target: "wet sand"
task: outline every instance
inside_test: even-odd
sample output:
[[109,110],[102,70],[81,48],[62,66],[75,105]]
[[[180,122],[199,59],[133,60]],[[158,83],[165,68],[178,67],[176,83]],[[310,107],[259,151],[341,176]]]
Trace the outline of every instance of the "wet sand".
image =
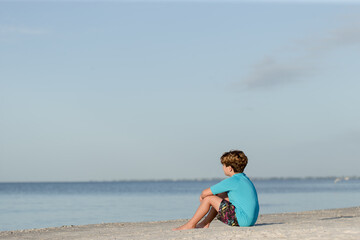
[[6,231],[0,232],[0,239],[5,240],[26,239],[33,240],[52,239],[50,240],[71,239],[78,239],[117,240],[122,239],[161,240],[180,239],[178,240],[195,239],[205,239],[209,240],[216,239],[297,239],[337,239],[356,240],[360,239],[360,207],[355,207],[351,208],[309,211],[305,212],[260,215],[256,225],[252,227],[230,227],[218,221],[214,221],[211,225],[209,229],[197,229],[178,231],[172,231],[172,229],[185,223],[187,220],[178,220],[154,222],[128,223],[113,223],[77,226],[66,226],[55,228],[36,229],[15,231]]

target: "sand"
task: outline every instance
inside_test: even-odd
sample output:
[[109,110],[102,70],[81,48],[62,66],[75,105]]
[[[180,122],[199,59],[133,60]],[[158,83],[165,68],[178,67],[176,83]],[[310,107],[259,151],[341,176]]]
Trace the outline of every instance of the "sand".
[[172,231],[173,228],[183,224],[187,220],[179,220],[155,222],[129,223],[113,223],[78,226],[66,226],[55,228],[36,229],[16,231],[6,231],[0,232],[0,239],[29,239],[33,240],[48,239],[54,240],[67,239],[93,239],[104,240],[135,239],[154,240],[161,239],[165,240],[176,239],[184,240],[189,239],[219,239],[223,240],[228,239],[302,239],[344,239],[349,240],[353,239],[360,240],[360,207],[353,207],[353,208],[322,210],[293,213],[271,214],[260,215],[258,221],[254,227],[230,227],[218,221],[214,221],[211,225],[209,229],[197,229],[178,231]]

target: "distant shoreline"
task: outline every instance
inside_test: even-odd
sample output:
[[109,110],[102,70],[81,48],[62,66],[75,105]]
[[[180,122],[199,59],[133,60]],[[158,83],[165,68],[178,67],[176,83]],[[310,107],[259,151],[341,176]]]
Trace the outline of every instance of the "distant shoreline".
[[[225,178],[200,178],[196,179],[196,178],[192,179],[187,179],[135,179],[113,180],[99,180],[77,181],[18,181],[0,182],[0,184],[24,183],[109,183],[130,182],[180,182],[203,181],[220,181]],[[344,180],[359,180],[360,176],[330,176],[320,177],[309,176],[305,177],[250,177],[252,180],[257,181],[280,180],[337,180],[335,179]]]

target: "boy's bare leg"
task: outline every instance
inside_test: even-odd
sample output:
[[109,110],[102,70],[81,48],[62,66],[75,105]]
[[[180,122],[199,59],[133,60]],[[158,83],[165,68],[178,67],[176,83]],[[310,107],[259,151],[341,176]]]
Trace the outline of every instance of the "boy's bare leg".
[[211,205],[213,207],[215,211],[218,211],[219,209],[220,204],[223,199],[217,196],[208,196],[202,200],[200,205],[192,218],[185,224],[177,228],[173,229],[174,230],[182,230],[195,228],[198,222],[207,214],[210,209]]
[[[218,213],[212,206],[209,212],[206,216],[200,223],[196,225],[196,228],[209,228],[210,224],[217,215]],[[221,193],[216,195],[217,196],[228,201],[229,201],[227,193]]]
[[209,228],[210,224],[214,218],[215,218],[218,213],[212,206],[209,212],[206,216],[200,223],[196,225],[196,228]]

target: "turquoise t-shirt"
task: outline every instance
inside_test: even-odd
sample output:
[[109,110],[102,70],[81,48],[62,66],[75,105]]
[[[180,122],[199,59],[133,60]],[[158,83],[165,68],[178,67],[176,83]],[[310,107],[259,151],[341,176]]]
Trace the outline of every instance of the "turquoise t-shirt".
[[240,226],[253,226],[258,218],[259,210],[259,206],[257,193],[255,188],[253,184],[249,178],[243,173],[238,173],[210,187],[211,192],[215,195],[220,193],[227,192],[230,201],[235,207],[236,217]]

